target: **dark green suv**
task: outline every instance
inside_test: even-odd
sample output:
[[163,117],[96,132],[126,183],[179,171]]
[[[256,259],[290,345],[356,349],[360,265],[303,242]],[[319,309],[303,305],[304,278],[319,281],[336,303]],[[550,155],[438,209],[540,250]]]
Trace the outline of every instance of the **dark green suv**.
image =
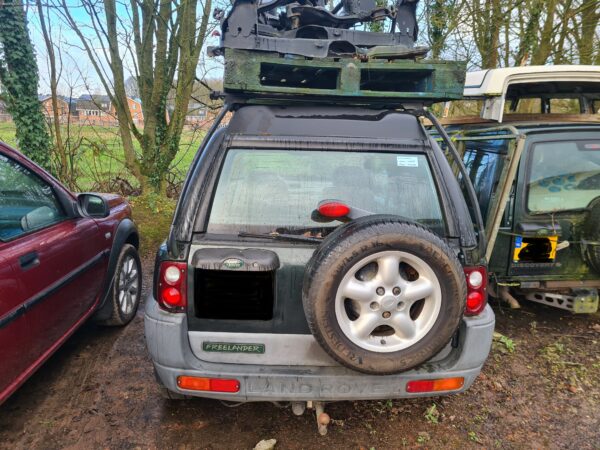
[[171,394],[191,395],[239,401],[273,400],[306,401],[395,398],[461,392],[475,380],[490,350],[495,316],[485,301],[486,269],[466,203],[445,156],[412,113],[356,107],[268,106],[246,105],[235,111],[228,126],[217,131],[192,165],[173,222],[171,237],[157,255],[154,293],[146,304],[145,327],[148,346],[159,380]]
[[495,69],[467,73],[464,92],[466,101],[454,102],[444,110],[454,116],[443,119],[458,148],[476,191],[485,226],[488,245],[486,254],[490,270],[489,293],[508,301],[514,308],[519,306],[517,297],[578,313],[592,313],[598,310],[598,289],[600,285],[600,88],[600,71],[597,66],[535,66]]

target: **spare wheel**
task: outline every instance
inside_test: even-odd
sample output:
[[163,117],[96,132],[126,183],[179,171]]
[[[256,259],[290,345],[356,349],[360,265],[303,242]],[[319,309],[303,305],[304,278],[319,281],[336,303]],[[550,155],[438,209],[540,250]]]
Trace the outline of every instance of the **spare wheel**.
[[449,341],[457,329],[465,306],[466,284],[463,270],[455,254],[442,239],[424,227],[396,216],[374,215],[357,219],[338,228],[325,239],[308,264],[303,285],[303,305],[310,329],[318,342],[333,358],[346,367],[369,374],[390,374],[405,371],[425,362],[439,352]]

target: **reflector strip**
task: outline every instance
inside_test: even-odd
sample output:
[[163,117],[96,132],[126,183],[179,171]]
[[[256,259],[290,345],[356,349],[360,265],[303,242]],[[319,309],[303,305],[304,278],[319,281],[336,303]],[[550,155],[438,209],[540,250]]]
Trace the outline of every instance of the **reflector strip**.
[[182,389],[201,391],[224,392],[235,393],[240,391],[240,384],[238,380],[232,379],[221,379],[187,376],[177,376],[177,386]]
[[449,391],[461,389],[464,385],[464,377],[453,377],[455,378],[450,378],[426,380],[419,380],[409,381],[406,386],[406,392],[411,393],[436,392],[439,391]]

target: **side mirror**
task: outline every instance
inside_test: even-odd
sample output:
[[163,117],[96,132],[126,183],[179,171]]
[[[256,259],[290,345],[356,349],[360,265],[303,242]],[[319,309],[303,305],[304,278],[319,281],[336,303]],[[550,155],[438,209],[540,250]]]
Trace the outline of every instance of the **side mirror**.
[[104,218],[108,216],[110,212],[110,208],[106,200],[98,194],[88,193],[82,193],[77,196],[77,205],[79,213],[82,217]]

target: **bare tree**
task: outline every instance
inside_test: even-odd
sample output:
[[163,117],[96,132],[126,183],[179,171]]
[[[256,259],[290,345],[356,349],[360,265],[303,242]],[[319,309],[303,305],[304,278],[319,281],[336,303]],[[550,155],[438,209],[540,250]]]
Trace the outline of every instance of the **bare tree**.
[[[165,192],[165,176],[178,150],[190,98],[196,76],[196,69],[208,29],[211,0],[201,4],[196,0],[183,0],[176,2],[165,0],[132,0],[120,4],[113,0],[83,0],[79,3],[88,14],[88,23],[79,23],[72,13],[73,5],[65,0],[55,0],[65,20],[78,37],[115,109],[125,155],[125,166],[139,182],[142,192],[150,189]],[[144,119],[144,126],[140,130],[132,117],[127,97],[125,59],[131,62],[139,91]],[[176,92],[172,113],[168,114],[166,101],[168,93],[172,88]],[[138,155],[134,142],[138,143],[141,151]]]
[[45,9],[41,0],[36,0],[36,3],[40,25],[46,48],[49,66],[49,79],[53,117],[50,123],[51,129],[51,133],[54,143],[54,149],[58,158],[58,165],[56,173],[59,178],[68,185],[72,186],[72,181],[69,176],[67,155],[65,149],[62,136],[60,112],[58,102],[58,81],[60,76],[59,69],[57,69],[57,63],[55,47],[51,34],[51,22],[47,20]]
[[579,60],[580,64],[591,64],[598,61],[598,27],[600,19],[600,2],[597,0],[582,0],[573,17],[573,36],[575,40],[578,52]]
[[424,19],[429,40],[429,44],[431,49],[431,57],[434,59],[440,59],[447,45],[447,39],[454,32],[464,19],[464,6],[465,0],[426,0],[424,3],[425,12]]

